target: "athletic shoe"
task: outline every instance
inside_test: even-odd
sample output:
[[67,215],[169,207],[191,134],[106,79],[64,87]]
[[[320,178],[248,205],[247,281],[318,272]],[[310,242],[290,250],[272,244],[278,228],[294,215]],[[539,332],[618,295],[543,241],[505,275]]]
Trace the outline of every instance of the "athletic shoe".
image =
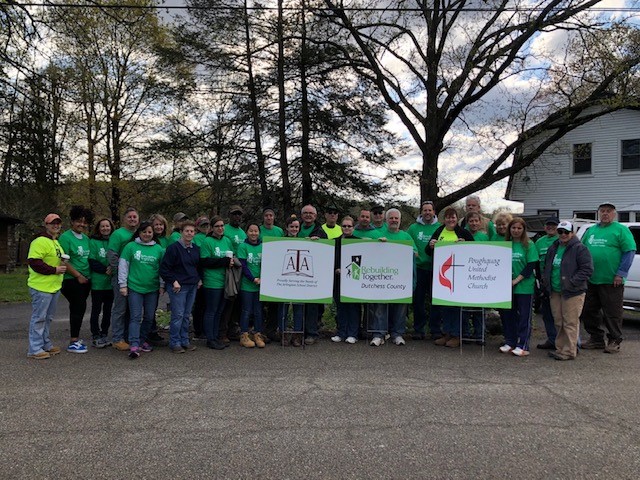
[[188,345],[182,345],[182,348],[186,351],[194,351],[198,348],[196,346],[191,344],[186,344]]
[[130,346],[126,341],[122,340],[119,341],[112,344],[113,348],[114,348],[119,351],[125,351],[129,350]]
[[130,347],[130,349],[129,358],[133,360],[139,358],[140,356],[140,351],[139,347]]
[[92,342],[92,346],[96,348],[104,348],[111,345],[111,344],[107,339],[106,337],[97,337],[99,338],[94,338]]
[[54,346],[53,346],[49,349],[45,351],[51,356],[59,354],[61,351],[60,347]]
[[172,346],[174,347],[170,347],[170,349],[172,352],[173,353],[180,354],[185,353],[185,349],[180,346]]
[[499,347],[499,351],[502,353],[508,353],[512,351],[513,349],[514,348],[510,346],[506,344]]
[[516,356],[522,357],[524,356],[528,356],[530,352],[519,347],[514,348],[511,353]]
[[345,342],[349,344],[354,344],[358,341],[356,337],[353,337],[351,336],[346,338]]
[[595,341],[592,339],[590,339],[586,342],[582,343],[581,348],[583,349],[600,350],[604,350],[606,346],[604,342],[605,341]]
[[337,343],[339,343],[343,341],[342,337],[335,335],[336,336],[331,337],[331,341]]
[[51,355],[47,352],[43,351],[35,354],[29,354],[26,356],[30,359],[37,360],[41,360],[50,358]]
[[212,341],[207,341],[206,344],[207,347],[216,350],[224,350],[227,346],[221,341],[217,339]]
[[382,345],[383,343],[384,345],[384,339],[381,337],[375,337],[371,340],[370,345],[373,346],[377,347]]
[[402,336],[398,336],[393,339],[393,343],[398,346],[405,345],[406,343]]
[[309,336],[308,336],[304,339],[304,343],[307,345],[311,345],[315,344],[318,340],[317,337]]
[[80,340],[70,343],[66,350],[67,352],[71,353],[75,353],[82,354],[87,353],[88,350],[86,346],[81,340]]
[[539,344],[535,347],[538,349],[549,350],[555,350],[555,344],[551,342],[547,339],[544,343]]
[[620,344],[622,340],[623,339],[619,339],[615,340],[609,341],[604,350],[605,353],[613,354],[621,352],[620,351]]
[[141,351],[146,353],[151,352],[153,351],[153,347],[147,342],[144,342],[140,347],[140,349]]

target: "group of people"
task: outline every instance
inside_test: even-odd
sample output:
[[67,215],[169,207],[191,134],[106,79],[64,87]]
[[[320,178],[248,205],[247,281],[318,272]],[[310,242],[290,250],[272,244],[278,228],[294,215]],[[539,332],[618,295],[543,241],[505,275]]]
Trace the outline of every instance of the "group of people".
[[69,302],[70,336],[66,352],[85,353],[89,350],[79,336],[90,293],[92,298],[90,322],[93,348],[112,346],[135,359],[164,340],[158,333],[155,319],[159,296],[167,289],[171,313],[168,347],[176,354],[195,350],[192,338],[206,340],[206,347],[222,351],[235,339],[245,348],[262,348],[273,339],[292,346],[311,345],[319,339],[318,326],[324,305],[311,304],[280,304],[260,301],[262,239],[269,236],[335,239],[336,245],[334,294],[337,330],[331,341],[353,344],[364,335],[376,347],[388,340],[403,346],[408,311],[407,304],[365,304],[339,302],[340,244],[343,238],[365,238],[373,241],[408,240],[414,245],[413,339],[426,339],[427,329],[435,345],[458,348],[462,337],[484,341],[483,311],[471,312],[455,307],[431,305],[434,247],[439,242],[480,241],[503,241],[512,243],[512,309],[500,311],[505,339],[499,351],[521,357],[529,355],[536,276],[543,293],[542,310],[548,340],[538,346],[560,361],[577,357],[581,319],[591,337],[581,346],[613,353],[620,351],[623,288],[635,251],[635,242],[628,228],[615,221],[615,206],[607,202],[599,205],[599,221],[580,243],[570,222],[547,218],[544,236],[534,244],[528,237],[526,221],[503,211],[488,220],[481,212],[479,197],[467,197],[463,219],[452,206],[444,210],[440,224],[432,201],[423,202],[417,220],[405,231],[401,229],[401,211],[377,205],[361,210],[356,220],[347,214],[338,222],[340,210],[333,205],[325,209],[325,222],[320,224],[315,206],[304,205],[299,218],[292,214],[281,228],[275,225],[275,211],[265,207],[262,222],[243,222],[244,211],[238,204],[229,207],[227,223],[221,216],[202,216],[193,221],[181,212],[174,215],[172,232],[165,217],[156,213],[141,223],[138,210],[128,207],[117,230],[109,218],[98,219],[89,238],[87,230],[95,217],[90,209],[75,205],[70,212],[70,228],[61,234],[62,218],[53,212],[44,218],[44,231],[31,243],[28,255],[29,273],[28,283],[33,308],[29,333],[28,358],[45,359],[62,351],[51,343],[49,332],[60,292]]

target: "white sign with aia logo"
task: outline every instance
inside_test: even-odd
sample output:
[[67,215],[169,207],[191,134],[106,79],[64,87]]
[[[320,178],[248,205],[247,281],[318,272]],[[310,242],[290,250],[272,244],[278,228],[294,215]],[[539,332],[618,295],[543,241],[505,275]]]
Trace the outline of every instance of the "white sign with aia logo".
[[511,242],[439,242],[435,244],[433,264],[433,304],[447,306],[489,307],[506,309],[511,308],[512,290],[512,251]]
[[411,303],[413,288],[413,260],[414,254],[412,242],[400,240],[384,242],[365,240],[357,240],[343,239],[341,251],[340,278],[340,301],[347,303]]
[[335,249],[333,240],[312,240],[300,238],[288,238],[264,237],[263,242],[260,293],[260,300],[274,302],[321,303],[331,303],[333,290],[334,262],[334,253]]

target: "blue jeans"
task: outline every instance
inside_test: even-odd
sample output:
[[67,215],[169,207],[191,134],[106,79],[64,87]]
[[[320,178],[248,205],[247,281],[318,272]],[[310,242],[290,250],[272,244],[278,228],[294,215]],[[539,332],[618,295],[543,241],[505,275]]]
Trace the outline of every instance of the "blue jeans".
[[30,320],[29,333],[29,344],[28,355],[34,355],[51,349],[53,345],[49,337],[51,322],[55,314],[56,307],[60,292],[52,293],[48,293],[29,288],[29,292],[32,300],[32,315]]
[[346,303],[336,302],[337,312],[337,336],[342,338],[351,337],[357,338],[360,323],[361,309],[361,304],[357,303]]
[[555,345],[555,342],[557,334],[553,315],[551,310],[550,301],[549,297],[545,296],[541,302],[542,315],[545,329],[547,336],[547,340],[551,343]]
[[440,310],[442,315],[443,332],[453,337],[460,337],[460,314],[461,312],[460,307],[444,306],[440,306]]
[[205,310],[203,322],[204,332],[208,342],[217,340],[219,332],[220,319],[225,306],[224,289],[220,289],[204,288],[205,302]]
[[424,335],[427,322],[426,299],[431,297],[432,271],[416,268],[416,286],[413,293],[413,306],[414,322],[413,327],[414,333]]
[[125,332],[127,320],[127,315],[128,299],[120,293],[120,288],[117,279],[117,271],[112,276],[112,285],[114,292],[114,297],[111,314],[112,342],[115,343],[122,341],[125,337]]
[[145,342],[155,316],[156,307],[158,303],[158,291],[144,294],[133,291],[129,287],[128,292],[128,302],[130,311],[129,332],[129,343],[131,347],[136,347]]
[[[303,308],[302,304],[293,304],[293,331],[298,332],[303,332],[304,325],[303,322]],[[280,332],[283,333],[288,330],[288,318],[289,306],[292,304],[286,303],[278,304],[278,315]]]
[[241,305],[242,307],[240,321],[240,327],[241,333],[245,333],[249,331],[249,318],[253,313],[254,319],[254,332],[261,333],[263,328],[262,305],[259,299],[259,291],[253,292],[241,290],[240,293]]
[[[304,316],[304,325],[305,335],[308,337],[318,337],[318,320],[319,308],[318,304],[308,303],[306,304],[298,304],[302,309]],[[296,305],[294,305],[294,316],[295,312]]]
[[510,310],[501,310],[500,313],[502,318],[505,343],[512,347],[518,347],[528,351],[531,332],[531,327],[533,300],[533,294],[513,294],[512,307]]
[[389,325],[388,318],[388,304],[380,303],[376,303],[374,304],[367,304],[367,315],[368,317],[367,326],[368,333],[372,332],[374,337],[384,337],[384,336],[388,330]]
[[391,338],[395,338],[404,334],[406,329],[406,323],[408,304],[403,304],[394,303],[388,305],[388,312],[390,332]]
[[192,285],[182,285],[179,292],[175,293],[170,285],[167,292],[169,296],[171,308],[170,333],[170,347],[176,347],[184,345],[189,345],[189,334],[190,316],[198,288],[195,284]]

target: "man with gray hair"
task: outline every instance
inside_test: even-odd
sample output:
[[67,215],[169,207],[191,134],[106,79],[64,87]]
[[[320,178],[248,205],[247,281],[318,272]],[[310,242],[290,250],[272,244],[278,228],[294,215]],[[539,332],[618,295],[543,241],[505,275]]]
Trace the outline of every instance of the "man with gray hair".
[[[490,239],[492,239],[496,233],[495,227],[492,221],[485,217],[484,216],[481,211],[481,201],[479,196],[475,195],[469,195],[465,200],[465,213],[476,212],[480,214],[482,221],[481,230],[486,232]],[[460,226],[468,230],[466,223],[466,217],[463,217],[460,222]]]

